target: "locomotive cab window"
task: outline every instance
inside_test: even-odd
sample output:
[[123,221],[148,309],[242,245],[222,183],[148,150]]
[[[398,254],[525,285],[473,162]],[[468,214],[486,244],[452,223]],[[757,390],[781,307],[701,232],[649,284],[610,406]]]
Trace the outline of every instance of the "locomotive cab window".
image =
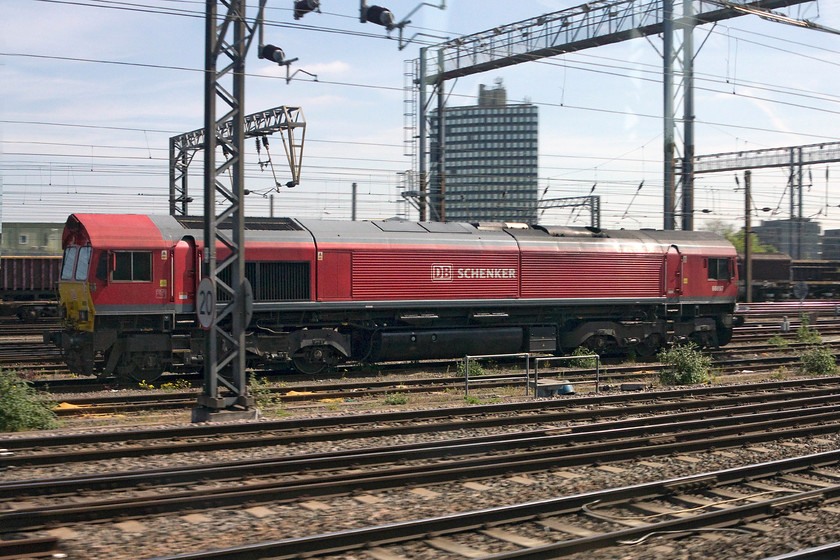
[[731,280],[730,263],[730,258],[708,258],[708,280],[722,280],[727,281]]
[[92,249],[89,245],[79,250],[78,257],[74,279],[81,281],[87,280]]
[[61,280],[68,280],[72,279],[78,250],[78,247],[67,247],[65,250],[63,259],[61,275]]
[[152,253],[149,251],[121,251],[113,253],[114,263],[113,262],[112,280],[119,281],[150,282],[152,279]]

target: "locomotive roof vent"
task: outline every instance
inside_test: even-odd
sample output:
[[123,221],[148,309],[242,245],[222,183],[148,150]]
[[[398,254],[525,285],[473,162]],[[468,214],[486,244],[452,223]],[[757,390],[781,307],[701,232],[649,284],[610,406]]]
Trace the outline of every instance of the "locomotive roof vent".
[[559,237],[598,237],[602,238],[607,236],[600,228],[590,227],[549,226],[544,226],[540,225],[534,228],[542,230],[552,236]]
[[505,222],[482,222],[473,224],[478,230],[493,230],[516,229],[531,229],[531,226],[525,223]]
[[[294,231],[299,231],[303,229],[291,218],[248,217],[246,217],[244,226],[246,230],[262,231],[269,230],[275,231],[279,230]],[[186,217],[178,217],[178,222],[186,229],[203,229],[204,225],[204,218],[197,216],[190,216]],[[232,225],[229,221],[217,226],[221,229],[231,229]]]

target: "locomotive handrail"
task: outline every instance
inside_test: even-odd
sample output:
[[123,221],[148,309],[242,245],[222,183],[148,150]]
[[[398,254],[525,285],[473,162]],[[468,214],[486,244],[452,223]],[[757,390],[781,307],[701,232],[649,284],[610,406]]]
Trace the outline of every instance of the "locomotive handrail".
[[[508,377],[494,378],[494,380],[509,380],[524,379],[526,387],[526,396],[530,395],[529,387],[530,375],[531,353],[509,353],[507,354],[473,355],[465,355],[464,360],[465,384],[465,398],[469,396],[469,385],[470,381],[469,370],[470,361],[475,359],[506,358],[525,358],[526,364],[525,373],[522,375],[513,375]],[[536,377],[535,380],[535,389],[534,393],[536,398],[537,393],[536,388]]]

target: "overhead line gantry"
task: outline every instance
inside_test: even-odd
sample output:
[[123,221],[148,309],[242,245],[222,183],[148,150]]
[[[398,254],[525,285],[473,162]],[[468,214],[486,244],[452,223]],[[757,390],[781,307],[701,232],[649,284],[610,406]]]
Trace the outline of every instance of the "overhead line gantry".
[[[439,132],[444,131],[444,82],[448,80],[504,67],[636,38],[663,34],[663,99],[664,229],[676,229],[676,192],[682,193],[682,229],[693,230],[693,169],[694,143],[693,63],[694,55],[693,31],[696,26],[745,15],[745,9],[764,11],[797,5],[815,0],[759,0],[751,2],[727,2],[711,0],[601,0],[461,37],[420,50],[420,57],[413,66],[415,74],[410,93],[415,107],[406,111],[407,121],[419,123],[417,156],[422,220],[426,217],[425,201],[434,206],[430,214],[445,219],[443,200],[445,190],[444,163],[445,145],[441,136],[437,169],[430,175],[426,168],[427,103],[426,86],[431,85],[438,97],[437,107],[440,114]],[[677,150],[675,131],[679,122],[683,125],[683,145],[681,155]],[[416,152],[411,144],[410,156]],[[681,105],[682,117],[677,116]]]

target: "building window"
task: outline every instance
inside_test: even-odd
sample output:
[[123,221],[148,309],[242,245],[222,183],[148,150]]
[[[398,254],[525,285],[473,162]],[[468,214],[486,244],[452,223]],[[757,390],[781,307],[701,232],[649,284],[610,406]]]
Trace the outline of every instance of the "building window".
[[28,239],[28,235],[26,234],[20,234],[19,237],[19,244],[22,245],[27,245],[29,241]]

